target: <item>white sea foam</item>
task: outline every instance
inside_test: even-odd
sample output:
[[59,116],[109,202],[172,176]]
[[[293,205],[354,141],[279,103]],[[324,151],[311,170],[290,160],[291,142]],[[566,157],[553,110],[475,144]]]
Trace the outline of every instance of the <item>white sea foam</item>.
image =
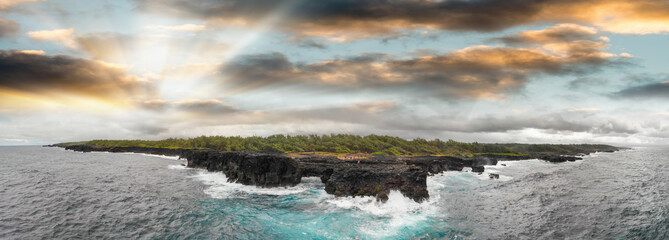
[[349,209],[358,209],[376,216],[393,216],[399,214],[420,212],[430,206],[429,201],[425,203],[418,203],[404,196],[398,191],[392,190],[388,196],[388,201],[384,203],[376,201],[376,198],[371,196],[363,197],[340,197],[327,200],[326,202],[334,205],[340,208]]
[[385,203],[378,202],[375,197],[335,197],[325,192],[319,177],[302,178],[302,183],[294,187],[280,188],[264,188],[253,186],[248,186],[236,183],[230,183],[225,175],[220,172],[209,172],[205,170],[198,170],[192,178],[202,182],[207,186],[204,192],[213,198],[225,199],[232,198],[245,198],[252,194],[257,195],[298,195],[305,196],[307,201],[317,204],[317,209],[327,212],[333,211],[352,210],[354,216],[366,218],[370,217],[375,219],[352,227],[372,238],[386,238],[396,236],[404,232],[409,228],[420,228],[427,225],[425,223],[438,213],[438,204],[445,185],[432,177],[428,177],[427,184],[431,198],[421,204],[403,196],[399,191],[391,191]]
[[204,190],[204,192],[214,198],[246,198],[249,194],[264,195],[289,195],[298,194],[315,188],[318,184],[322,185],[319,178],[303,178],[301,183],[293,187],[284,187],[264,188],[256,186],[250,186],[237,183],[228,182],[228,178],[222,172],[208,172],[203,170],[192,177],[201,181],[209,187]]
[[156,157],[161,158],[173,160],[180,160],[179,157],[180,156],[170,156],[162,155],[150,154],[140,153],[136,153],[138,154],[146,156]]
[[438,204],[440,200],[441,193],[445,186],[444,182],[437,178],[433,177],[427,177],[427,186],[430,194],[430,198],[422,203],[418,203],[404,196],[398,190],[392,190],[388,196],[388,200],[384,203],[376,201],[376,197],[335,197],[327,194],[323,191],[322,203],[328,206],[332,206],[339,209],[347,209],[356,210],[380,218],[376,220],[360,226],[356,226],[360,231],[373,238],[384,238],[396,236],[404,231],[408,228],[419,227],[423,226],[422,222],[427,221],[438,213]]
[[422,203],[418,203],[410,199],[405,197],[398,191],[392,190],[388,196],[390,198],[384,203],[378,202],[375,197],[334,197],[330,195],[323,203],[337,208],[344,209],[358,210],[367,214],[383,218],[356,227],[362,232],[374,238],[395,236],[407,227],[418,226],[420,222],[426,221],[429,217],[436,212],[436,208],[435,204],[438,197],[429,200]]
[[96,153],[103,153],[122,154],[141,155],[146,156],[155,157],[173,160],[177,160],[182,161],[182,159],[179,159],[179,156],[170,156],[154,154],[139,153],[131,152],[115,152],[102,151]]
[[168,169],[182,170],[189,169],[184,165],[178,164],[180,165],[168,165]]

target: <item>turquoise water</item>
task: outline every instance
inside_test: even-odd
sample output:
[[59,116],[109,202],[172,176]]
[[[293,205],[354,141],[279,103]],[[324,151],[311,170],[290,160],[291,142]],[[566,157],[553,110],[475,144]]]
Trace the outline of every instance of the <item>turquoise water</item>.
[[[419,204],[405,198],[398,192],[391,193],[389,201],[383,204],[370,197],[360,198],[335,198],[325,193],[323,186],[318,178],[306,178],[300,186],[280,189],[265,189],[228,183],[223,174],[199,171],[192,178],[209,186],[203,191],[213,198],[202,202],[207,210],[206,214],[232,217],[233,223],[239,223],[239,232],[246,232],[250,235],[278,239],[353,239],[362,237],[380,239],[438,238],[464,236],[470,234],[457,232],[440,219],[435,208],[438,196],[434,197],[430,202]],[[249,237],[242,234],[240,238]]]
[[[428,177],[429,201],[418,204],[393,191],[384,205],[371,198],[336,198],[325,193],[319,178],[306,178],[297,187],[264,189],[227,182],[223,174],[182,167],[184,161],[173,158],[137,154],[77,153],[55,148],[27,147],[0,147],[0,213],[0,239],[118,239],[122,238],[141,239],[565,239],[669,239],[669,173],[669,163],[665,157],[666,149],[644,148],[624,152],[595,154],[582,161],[556,164],[535,160],[504,162],[486,168],[486,173],[450,172]],[[487,173],[500,173],[500,180],[490,180]]]

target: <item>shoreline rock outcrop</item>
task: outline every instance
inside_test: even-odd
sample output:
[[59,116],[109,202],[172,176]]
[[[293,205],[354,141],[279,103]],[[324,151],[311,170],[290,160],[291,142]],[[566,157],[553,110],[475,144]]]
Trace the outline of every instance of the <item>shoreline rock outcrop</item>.
[[177,156],[188,161],[187,167],[223,172],[230,182],[266,187],[295,186],[301,182],[302,177],[319,177],[325,186],[325,191],[336,196],[374,196],[380,201],[386,201],[391,190],[396,190],[418,203],[429,199],[429,193],[427,189],[427,176],[447,171],[462,171],[464,167],[470,167],[473,172],[483,173],[486,165],[496,165],[498,161],[510,160],[537,159],[553,162],[560,162],[581,160],[581,158],[572,156],[550,155],[533,156],[479,155],[473,157],[429,156],[398,157],[392,156],[376,156],[364,159],[344,160],[331,156],[304,154],[290,156],[286,154],[250,151],[233,151],[235,152],[195,149],[160,148],[140,147],[105,147],[81,144],[64,146],[52,145],[79,152],[105,151],[110,152],[128,152],[172,156]]

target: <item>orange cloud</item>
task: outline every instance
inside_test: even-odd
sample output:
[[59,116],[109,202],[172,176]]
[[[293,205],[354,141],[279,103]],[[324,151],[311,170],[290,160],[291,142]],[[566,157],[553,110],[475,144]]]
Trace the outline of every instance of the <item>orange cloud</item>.
[[0,10],[2,10],[7,9],[20,4],[34,2],[40,2],[45,0],[0,0]]
[[4,18],[0,16],[0,38],[11,37],[15,37],[19,29],[19,25],[16,21]]
[[609,32],[632,34],[645,34],[669,32],[669,2],[662,0],[554,0],[538,1],[492,0],[471,1],[461,0],[437,1],[416,1],[412,0],[398,1],[377,1],[365,0],[344,2],[335,0],[305,1],[277,0],[243,1],[219,1],[209,0],[205,3],[182,0],[139,0],[141,10],[201,19],[216,24],[254,27],[280,9],[288,12],[273,25],[282,31],[291,33],[298,37],[322,37],[334,41],[348,41],[365,38],[396,35],[404,30],[421,29],[433,29],[467,31],[497,31],[516,26],[540,23],[588,23]]
[[[221,54],[229,50],[230,46],[210,37],[198,35],[191,35],[185,36],[177,34],[173,35],[141,35],[135,36],[116,33],[98,33],[76,34],[74,29],[54,29],[56,30],[33,31],[27,33],[32,39],[40,41],[50,41],[58,43],[68,48],[72,51],[84,53],[95,59],[130,66],[147,66],[159,61],[187,63],[190,59],[197,59],[198,62],[217,61]],[[187,31],[191,26],[182,24],[176,31]],[[156,72],[161,69],[151,69]]]
[[56,42],[73,49],[77,47],[77,43],[74,39],[74,29],[71,28],[67,29],[44,30],[40,31],[31,31],[27,33],[32,39],[40,41],[52,41]]
[[345,88],[372,88],[377,89],[398,88],[429,92],[441,98],[457,99],[461,98],[484,99],[495,99],[504,98],[507,93],[517,91],[522,88],[531,77],[541,74],[582,74],[613,63],[618,56],[604,51],[608,46],[606,42],[598,38],[595,29],[577,25],[559,25],[544,30],[520,32],[519,34],[496,39],[523,46],[517,48],[494,46],[473,46],[445,54],[424,56],[408,59],[399,59],[389,54],[366,54],[345,59],[327,60],[310,64],[298,65],[292,64],[282,53],[248,55],[242,56],[221,68],[221,74],[225,80],[224,85],[236,93],[287,81],[306,84],[333,86]]
[[153,90],[150,83],[127,73],[121,68],[101,62],[60,55],[46,55],[40,51],[8,51],[0,50],[0,97],[0,105],[10,104],[20,98],[29,99],[35,102],[69,105],[89,105],[93,103],[100,103],[109,106],[124,106],[153,95]]

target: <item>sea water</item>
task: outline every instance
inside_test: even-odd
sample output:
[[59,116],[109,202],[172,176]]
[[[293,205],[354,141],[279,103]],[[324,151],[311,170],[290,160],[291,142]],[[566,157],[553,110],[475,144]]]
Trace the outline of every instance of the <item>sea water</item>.
[[[124,239],[443,239],[669,239],[669,148],[638,148],[628,151],[594,154],[576,162],[552,163],[536,160],[498,162],[497,166],[487,166],[484,174],[471,173],[467,168],[461,172],[447,172],[428,177],[429,201],[417,203],[393,191],[386,203],[380,203],[371,197],[334,197],[325,193],[323,185],[318,178],[304,178],[299,186],[283,188],[261,188],[228,182],[224,174],[183,167],[184,161],[179,158],[138,154],[100,153],[79,153],[56,148],[28,147],[0,147],[0,239]],[[489,173],[501,174],[499,179],[489,179]]]

